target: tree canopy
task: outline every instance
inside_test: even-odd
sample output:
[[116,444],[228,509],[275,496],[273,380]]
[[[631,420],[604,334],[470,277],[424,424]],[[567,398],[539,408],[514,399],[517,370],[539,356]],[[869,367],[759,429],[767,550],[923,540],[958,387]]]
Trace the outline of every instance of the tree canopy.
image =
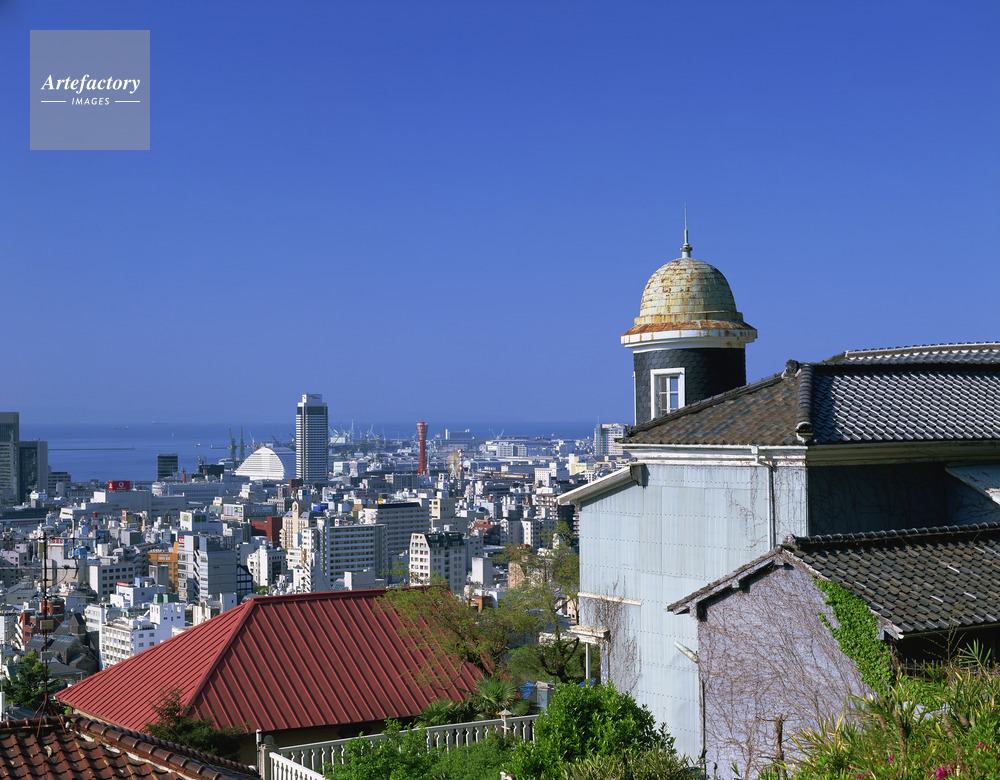
[[512,674],[522,679],[544,679],[555,682],[581,682],[584,678],[583,650],[579,638],[568,633],[564,615],[577,602],[579,587],[579,556],[568,543],[571,537],[570,529],[563,523],[545,539],[546,546],[537,550],[522,546],[507,547],[504,557],[508,565],[508,577],[512,580],[511,589],[520,604],[529,606],[534,618],[530,632],[507,659],[507,665]]
[[[461,594],[452,594],[444,584],[390,589],[385,596],[387,607],[396,611],[403,623],[403,632],[412,643],[441,661],[447,658],[456,670],[463,663],[471,664],[486,676],[513,671],[508,664],[511,651],[520,647],[528,648],[518,656],[517,676],[534,674],[558,681],[578,681],[582,679],[582,666],[578,659],[579,640],[566,633],[564,613],[568,605],[576,599],[579,583],[579,561],[576,552],[564,541],[570,538],[569,528],[563,524],[545,540],[548,546],[537,551],[517,546],[509,547],[503,557],[514,583],[496,606],[479,611],[471,607]],[[424,678],[423,682],[441,686],[451,682]]]
[[56,691],[63,686],[49,681],[46,687],[47,670],[34,651],[28,651],[20,661],[13,666],[10,680],[4,685],[10,705],[28,708],[37,712],[46,704],[46,689],[50,697]]
[[181,704],[181,692],[179,688],[173,687],[161,692],[160,696],[153,706],[156,717],[155,721],[146,724],[145,731],[152,736],[220,757],[234,760],[238,758],[240,743],[246,732],[246,728],[238,727],[217,728],[212,720],[201,718],[191,713],[190,707]]

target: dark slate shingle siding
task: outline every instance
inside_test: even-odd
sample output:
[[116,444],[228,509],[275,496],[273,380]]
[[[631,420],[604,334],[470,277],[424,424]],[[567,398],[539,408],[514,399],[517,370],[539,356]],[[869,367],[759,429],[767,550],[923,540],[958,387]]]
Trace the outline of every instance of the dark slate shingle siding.
[[689,405],[742,386],[746,383],[745,353],[743,349],[702,348],[698,349],[665,349],[634,353],[635,386],[637,423],[648,422],[651,414],[651,400],[650,371],[657,369],[684,369],[685,399]]

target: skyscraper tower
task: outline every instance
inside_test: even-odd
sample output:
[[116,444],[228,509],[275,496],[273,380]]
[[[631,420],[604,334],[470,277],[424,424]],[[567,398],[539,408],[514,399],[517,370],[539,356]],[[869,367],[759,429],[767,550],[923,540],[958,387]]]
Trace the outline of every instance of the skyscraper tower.
[[691,256],[685,213],[684,244],[681,248],[681,257],[666,263],[651,276],[643,292],[639,314],[632,327],[621,336],[621,343],[633,352],[634,370],[635,424],[639,425],[685,406],[745,384],[746,380],[745,346],[756,339],[758,331],[743,321],[726,278],[715,267]]
[[296,412],[296,477],[303,480],[307,483],[324,482],[328,479],[328,409],[320,394],[303,394]]
[[14,501],[18,492],[19,426],[19,412],[0,412],[0,506],[6,501]]
[[179,457],[177,453],[165,453],[157,455],[157,481],[171,478],[173,474],[179,471]]
[[421,421],[417,423],[419,450],[419,456],[417,473],[424,475],[428,474],[426,451],[427,434],[428,426],[426,422]]

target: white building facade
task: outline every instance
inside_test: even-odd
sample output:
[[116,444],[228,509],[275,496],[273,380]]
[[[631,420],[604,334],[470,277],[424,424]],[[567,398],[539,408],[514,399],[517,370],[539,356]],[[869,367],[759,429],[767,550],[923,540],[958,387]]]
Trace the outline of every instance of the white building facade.
[[444,580],[454,595],[462,595],[467,581],[467,571],[465,563],[466,544],[461,534],[454,532],[431,532],[429,533],[415,533],[411,535],[409,568],[411,584],[431,584]]

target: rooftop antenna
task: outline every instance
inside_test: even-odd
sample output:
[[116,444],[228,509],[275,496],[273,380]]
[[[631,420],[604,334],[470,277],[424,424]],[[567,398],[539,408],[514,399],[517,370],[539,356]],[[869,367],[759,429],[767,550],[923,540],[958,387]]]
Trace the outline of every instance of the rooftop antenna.
[[689,258],[691,257],[692,246],[689,243],[687,217],[687,206],[685,202],[684,209],[684,245],[681,247],[682,257]]

